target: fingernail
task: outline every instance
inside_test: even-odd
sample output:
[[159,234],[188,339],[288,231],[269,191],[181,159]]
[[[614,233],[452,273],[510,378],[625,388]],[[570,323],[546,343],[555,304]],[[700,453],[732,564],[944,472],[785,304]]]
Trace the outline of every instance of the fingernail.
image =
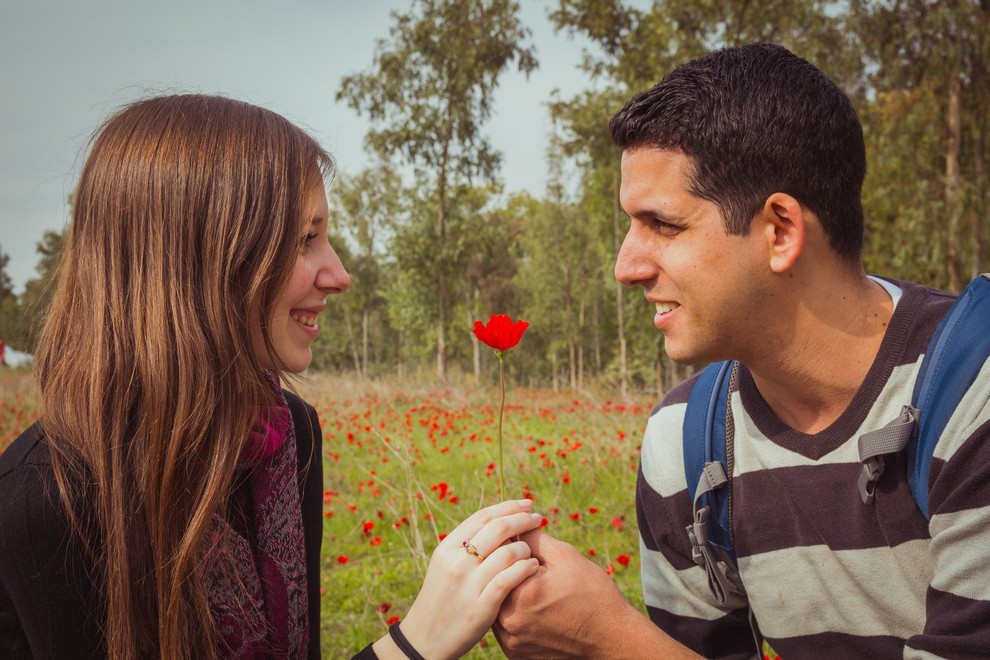
[[530,515],[532,516],[531,517],[534,522],[541,523],[543,518],[544,517],[540,514],[534,513]]
[[532,504],[532,500],[528,499],[527,499],[516,500],[518,504],[525,507],[533,505]]

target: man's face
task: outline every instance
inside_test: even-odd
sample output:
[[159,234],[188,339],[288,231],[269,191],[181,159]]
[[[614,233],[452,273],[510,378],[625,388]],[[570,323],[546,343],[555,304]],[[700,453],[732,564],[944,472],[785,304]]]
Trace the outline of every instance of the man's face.
[[749,342],[758,341],[759,313],[765,298],[762,285],[769,272],[766,262],[761,262],[761,237],[755,231],[746,236],[731,236],[726,233],[721,215],[716,205],[688,192],[691,159],[679,151],[642,147],[625,151],[622,156],[620,202],[632,221],[616,261],[615,277],[628,286],[643,286],[646,299],[657,306],[653,324],[664,334],[667,354],[678,363],[696,364],[729,358],[741,358]]

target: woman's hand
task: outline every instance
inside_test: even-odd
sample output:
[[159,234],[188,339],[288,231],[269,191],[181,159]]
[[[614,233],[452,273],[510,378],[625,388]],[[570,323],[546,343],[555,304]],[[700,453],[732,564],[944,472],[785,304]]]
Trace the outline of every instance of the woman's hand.
[[[509,541],[521,534],[539,527],[541,516],[531,513],[532,501],[516,500],[499,503],[476,512],[448,534],[433,553],[423,585],[407,616],[401,621],[401,631],[412,646],[427,660],[436,660],[460,657],[473,647],[492,625],[503,601],[510,591],[528,577],[536,573],[539,564],[524,541]],[[389,637],[385,636],[374,645],[379,658],[402,657]],[[473,549],[477,554],[468,554]]]

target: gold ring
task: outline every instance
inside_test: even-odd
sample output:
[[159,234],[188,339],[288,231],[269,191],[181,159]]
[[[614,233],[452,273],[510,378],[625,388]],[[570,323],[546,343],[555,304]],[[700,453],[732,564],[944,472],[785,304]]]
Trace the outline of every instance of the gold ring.
[[485,558],[478,552],[475,545],[466,541],[462,543],[462,544],[467,554],[472,555],[476,557],[482,562]]

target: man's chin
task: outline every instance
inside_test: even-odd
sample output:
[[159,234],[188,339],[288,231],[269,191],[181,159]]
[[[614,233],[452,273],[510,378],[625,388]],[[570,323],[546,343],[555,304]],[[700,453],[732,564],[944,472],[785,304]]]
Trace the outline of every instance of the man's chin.
[[667,341],[664,347],[667,357],[678,366],[687,367],[691,366],[696,367],[703,367],[713,362],[721,360],[722,358],[696,348],[679,346]]

